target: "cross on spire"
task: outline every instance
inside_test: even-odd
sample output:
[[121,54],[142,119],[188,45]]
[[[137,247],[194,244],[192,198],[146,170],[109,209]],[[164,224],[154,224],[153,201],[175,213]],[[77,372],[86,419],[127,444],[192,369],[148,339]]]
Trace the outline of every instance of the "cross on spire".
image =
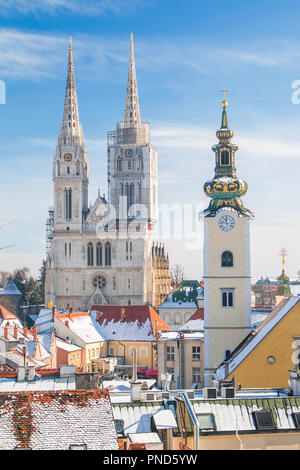
[[131,32],[130,47],[130,54],[128,76],[127,93],[126,100],[124,122],[126,127],[136,127],[141,122],[140,118],[140,114],[138,94],[135,65],[134,46],[133,39],[133,35]]
[[282,258],[282,260],[283,272],[284,272],[285,261],[287,256],[287,250],[283,247],[280,252],[279,256],[283,257]]

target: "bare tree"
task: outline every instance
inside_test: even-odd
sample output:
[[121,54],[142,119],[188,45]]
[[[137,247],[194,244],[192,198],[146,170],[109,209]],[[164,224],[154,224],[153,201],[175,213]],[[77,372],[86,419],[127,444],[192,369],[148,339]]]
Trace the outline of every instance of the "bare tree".
[[184,270],[183,266],[179,264],[175,264],[171,269],[170,273],[171,281],[172,286],[175,287],[177,286],[183,281],[184,277]]

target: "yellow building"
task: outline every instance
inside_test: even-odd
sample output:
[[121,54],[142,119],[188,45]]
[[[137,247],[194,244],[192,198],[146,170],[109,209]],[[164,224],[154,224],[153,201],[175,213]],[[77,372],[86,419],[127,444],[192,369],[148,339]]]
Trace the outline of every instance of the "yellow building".
[[133,352],[136,348],[137,356],[137,366],[154,370],[157,370],[156,345],[157,335],[162,330],[170,330],[169,326],[164,322],[151,306],[144,305],[138,306],[127,306],[123,307],[119,306],[104,305],[100,306],[93,306],[91,312],[91,316],[94,321],[98,323],[100,332],[106,339],[107,355],[111,357],[117,357],[120,365],[132,367],[133,361]]
[[286,297],[281,302],[271,313],[261,325],[248,335],[248,336],[236,349],[228,360],[224,361],[218,369],[216,375],[218,379],[232,380],[234,378],[236,386],[240,383],[243,388],[288,387],[289,375],[289,370],[293,370],[297,365],[297,358],[298,354],[297,347],[300,342],[300,297]]

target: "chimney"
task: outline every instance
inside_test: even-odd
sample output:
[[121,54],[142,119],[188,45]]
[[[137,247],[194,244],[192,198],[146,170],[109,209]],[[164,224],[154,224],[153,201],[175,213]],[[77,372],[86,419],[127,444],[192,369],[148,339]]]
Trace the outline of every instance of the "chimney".
[[7,341],[8,339],[8,328],[6,325],[4,328],[4,337]]
[[121,322],[125,321],[124,320],[125,314],[125,310],[123,307],[121,310]]
[[96,315],[96,319],[99,323],[100,319],[100,312],[97,311]]
[[52,322],[54,322],[54,319],[56,315],[57,311],[56,306],[53,306],[52,309]]
[[18,330],[17,325],[14,325],[14,327],[13,334],[15,339],[18,339]]
[[25,337],[27,337],[28,331],[26,327],[23,328],[23,333]]
[[23,346],[23,350],[24,360],[24,367],[26,365],[27,351],[27,347],[25,346]]
[[71,319],[71,316],[74,310],[73,311],[73,307],[69,307],[69,310],[68,315]]
[[37,327],[34,327],[33,330],[33,337],[35,341],[37,338]]
[[133,350],[133,366],[132,379],[132,383],[135,383],[137,380],[137,351],[135,347]]
[[69,329],[69,320],[67,320],[66,319],[65,324]]

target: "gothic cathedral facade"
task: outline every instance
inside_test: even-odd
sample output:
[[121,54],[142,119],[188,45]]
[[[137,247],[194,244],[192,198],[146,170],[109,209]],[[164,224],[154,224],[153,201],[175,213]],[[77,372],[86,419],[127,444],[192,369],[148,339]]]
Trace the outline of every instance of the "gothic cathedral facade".
[[251,305],[250,294],[251,290],[249,224],[253,216],[252,212],[245,208],[241,198],[247,191],[247,183],[236,176],[235,153],[239,148],[231,142],[233,131],[228,127],[227,112],[227,103],[224,95],[221,127],[216,134],[219,141],[212,149],[215,154],[215,177],[204,184],[204,193],[212,199],[209,206],[204,212],[204,283],[205,287],[204,306],[204,336],[205,340],[204,369],[204,381],[206,386],[210,385],[216,369],[231,353],[249,333],[251,328],[250,309]]
[[[124,121],[117,125],[116,130],[108,133],[108,200],[99,194],[93,206],[88,206],[89,172],[89,164],[82,129],[79,118],[75,81],[71,38],[70,40],[68,69],[63,120],[60,130],[53,165],[54,204],[48,224],[48,234],[49,238],[46,277],[46,303],[51,302],[59,308],[70,306],[77,310],[87,310],[94,304],[131,305],[156,304],[157,294],[160,284],[155,277],[156,271],[153,267],[153,232],[157,218],[157,153],[150,141],[150,132],[149,123],[141,121],[136,77],[133,38],[131,34],[130,56]],[[167,262],[162,281],[166,296],[169,289],[164,287],[170,285],[169,267]]]

